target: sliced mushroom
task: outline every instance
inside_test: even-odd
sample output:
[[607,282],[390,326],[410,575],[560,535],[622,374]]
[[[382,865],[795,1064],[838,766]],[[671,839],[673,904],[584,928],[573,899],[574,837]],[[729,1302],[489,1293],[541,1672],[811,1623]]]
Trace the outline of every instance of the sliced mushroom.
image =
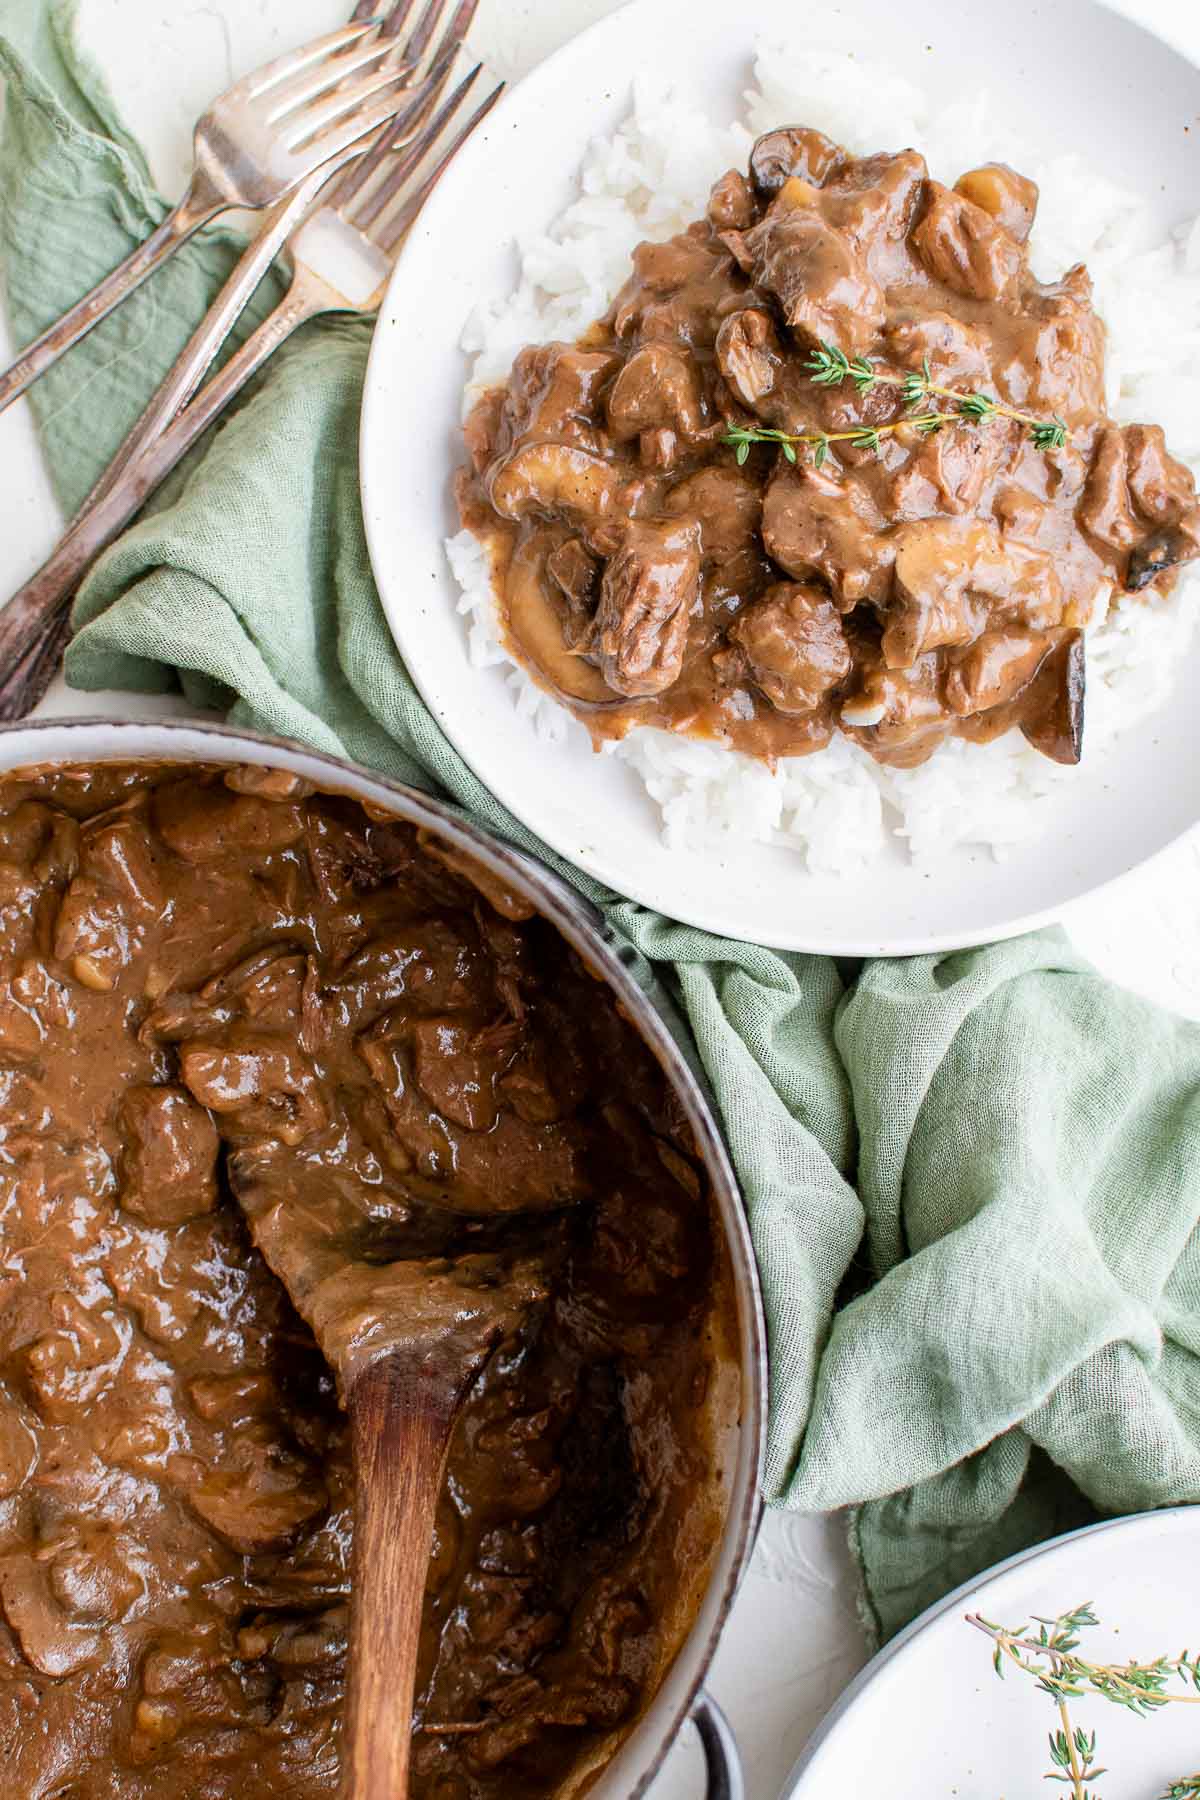
[[613,705],[618,699],[597,670],[564,641],[564,624],[572,625],[565,600],[555,603],[558,584],[548,566],[548,556],[553,553],[554,539],[547,530],[533,533],[516,547],[509,567],[503,596],[504,626],[523,663],[551,689],[575,701],[591,705]]
[[768,197],[777,193],[792,174],[818,186],[845,160],[845,152],[821,132],[808,128],[782,128],[770,131],[759,137],[751,152],[750,171],[755,187],[760,195]]
[[492,505],[503,518],[518,520],[530,513],[564,516],[589,524],[603,522],[611,515],[620,481],[617,471],[597,456],[573,446],[557,442],[541,442],[525,446],[494,464],[486,479]]
[[1045,658],[1028,691],[1028,713],[1021,723],[1022,732],[1031,745],[1053,761],[1065,765],[1078,765],[1082,756],[1085,715],[1086,674],[1086,648],[1083,631],[1073,631],[1058,643]]

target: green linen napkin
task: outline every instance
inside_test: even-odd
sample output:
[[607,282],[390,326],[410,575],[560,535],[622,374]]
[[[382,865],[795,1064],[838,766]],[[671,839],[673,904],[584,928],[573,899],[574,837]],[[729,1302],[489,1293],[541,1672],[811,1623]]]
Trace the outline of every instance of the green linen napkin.
[[[771,1421],[765,1488],[772,1503],[805,1511],[850,1507],[869,1630],[883,1639],[956,1583],[1024,1545],[1097,1516],[1200,1498],[1200,1031],[1107,984],[1053,931],[979,951],[867,965],[847,987],[833,962],[706,936],[602,891],[568,869],[633,948],[644,981],[664,980],[682,1003],[724,1120],[762,1269],[771,1339]],[[356,429],[369,332],[360,323],[308,327],[177,474],[153,510],[109,552],[79,596],[67,674],[78,688],[183,689],[194,701],[222,706],[234,723],[292,735],[441,792],[497,832],[546,856],[459,760],[421,704],[389,637],[371,580],[357,497]],[[143,159],[71,38],[69,9],[39,0],[0,0],[7,107],[0,157],[0,225],[11,322],[20,342],[55,318],[163,216]],[[32,391],[51,474],[67,510],[85,493],[211,297],[236,250],[230,235],[203,235]]]

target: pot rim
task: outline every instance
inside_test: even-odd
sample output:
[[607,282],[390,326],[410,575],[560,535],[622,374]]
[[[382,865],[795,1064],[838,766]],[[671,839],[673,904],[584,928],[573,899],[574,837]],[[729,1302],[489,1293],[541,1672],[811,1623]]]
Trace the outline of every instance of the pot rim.
[[[332,791],[375,800],[454,843],[532,901],[607,984],[652,1050],[683,1105],[712,1186],[715,1208],[724,1234],[738,1309],[738,1362],[742,1388],[737,1461],[713,1571],[695,1620],[646,1710],[602,1773],[595,1791],[599,1800],[610,1774],[647,1727],[658,1740],[628,1795],[635,1800],[646,1792],[695,1707],[754,1548],[761,1513],[768,1393],[767,1330],[758,1270],[742,1198],[716,1116],[716,1105],[683,1022],[665,991],[646,992],[630,974],[630,959],[597,907],[539,861],[458,814],[451,806],[396,778],[290,738],[200,719],[121,719],[83,716],[0,723],[0,775],[58,764],[176,760],[160,740],[179,744],[179,762],[271,762],[274,758]],[[668,1724],[652,1727],[656,1711],[677,1670],[687,1669]],[[75,737],[103,740],[71,749]],[[54,746],[39,754],[39,739]]]

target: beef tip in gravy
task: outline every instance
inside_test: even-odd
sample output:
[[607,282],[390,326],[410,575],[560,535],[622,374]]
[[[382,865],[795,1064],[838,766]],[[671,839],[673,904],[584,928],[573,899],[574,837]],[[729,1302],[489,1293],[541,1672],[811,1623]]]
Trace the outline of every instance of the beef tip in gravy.
[[695,1613],[722,1522],[713,1412],[737,1387],[728,1271],[703,1172],[678,1104],[650,1050],[552,926],[414,829],[266,771],[109,766],[37,771],[0,783],[0,1792],[24,1800],[312,1800],[338,1791],[354,1500],[348,1436],[329,1366],[252,1243],[229,1186],[234,1158],[336,1228],[369,1225],[372,1241],[443,1272],[485,1242],[493,1254],[521,1204],[519,1251],[545,1297],[504,1342],[469,1396],[455,1432],[437,1523],[420,1652],[413,1793],[425,1800],[513,1800],[577,1792],[651,1700]]
[[[1105,412],[1105,336],[1082,265],[1045,284],[1030,273],[1028,241],[1039,198],[1035,185],[1004,165],[982,165],[946,189],[914,151],[854,158],[815,130],[772,130],[754,146],[747,175],[732,169],[713,187],[707,217],[668,242],[642,244],[612,309],[578,344],[550,343],[520,352],[508,384],[481,397],[465,427],[471,466],[458,479],[462,519],[490,548],[502,634],[512,654],[603,742],[646,724],[703,737],[765,760],[819,751],[839,729],[884,764],[916,766],[950,734],[985,743],[1016,725],[1038,749],[1061,763],[1080,760],[1083,727],[1085,626],[1123,589],[1153,603],[1200,550],[1200,514],[1191,473],[1170,455],[1156,425],[1118,426]],[[831,354],[840,380],[817,380]],[[958,410],[976,396],[984,417]]]

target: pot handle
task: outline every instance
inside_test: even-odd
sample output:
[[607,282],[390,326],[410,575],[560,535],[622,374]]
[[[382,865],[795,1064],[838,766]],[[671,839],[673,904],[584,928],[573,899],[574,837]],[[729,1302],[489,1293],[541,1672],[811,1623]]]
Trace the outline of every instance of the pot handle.
[[736,1738],[724,1713],[707,1692],[702,1691],[691,1714],[702,1744],[707,1772],[706,1800],[745,1800],[745,1788],[742,1766]]

